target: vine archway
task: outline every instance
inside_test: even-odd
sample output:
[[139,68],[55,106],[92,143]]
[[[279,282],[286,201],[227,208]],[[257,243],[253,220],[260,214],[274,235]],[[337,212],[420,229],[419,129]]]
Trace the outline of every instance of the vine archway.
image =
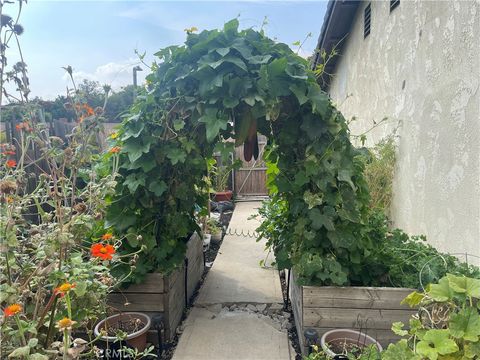
[[155,54],[161,59],[147,78],[147,90],[137,100],[116,139],[121,149],[119,163],[122,179],[117,186],[117,194],[109,207],[107,222],[120,232],[127,233],[126,253],[144,245],[144,254],[136,264],[136,276],[154,270],[167,271],[183,260],[187,236],[197,227],[194,216],[196,204],[204,205],[208,198],[202,190],[206,173],[205,159],[211,157],[214,151],[230,151],[234,144],[223,141],[232,137],[237,144],[246,144],[247,156],[255,155],[255,138],[257,130],[269,138],[269,187],[274,197],[286,207],[285,223],[290,229],[291,239],[287,242],[274,244],[274,249],[283,266],[295,266],[302,281],[312,283],[346,284],[354,274],[346,270],[346,263],[360,263],[360,253],[372,245],[361,234],[368,196],[358,152],[350,143],[347,122],[319,86],[306,60],[296,55],[287,45],[275,42],[260,32],[250,29],[239,31],[236,19],[225,24],[223,30],[204,31],[198,34],[188,33],[185,45],[168,47]]

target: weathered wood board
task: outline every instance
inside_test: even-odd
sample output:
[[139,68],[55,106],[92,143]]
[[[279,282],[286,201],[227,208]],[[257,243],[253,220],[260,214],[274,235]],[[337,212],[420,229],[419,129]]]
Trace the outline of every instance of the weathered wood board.
[[375,338],[385,347],[390,343],[399,339],[391,330],[392,323],[396,321],[407,323],[411,315],[416,313],[416,310],[400,304],[403,299],[415,289],[403,288],[350,287],[316,286],[301,286],[297,284],[296,279],[292,270],[290,282],[290,294],[289,294],[302,353],[307,353],[304,335],[305,330],[311,328],[317,330],[319,338],[327,331],[341,328],[358,330]]
[[[135,284],[131,285],[127,288],[109,295],[109,304],[115,311],[138,311],[146,313],[151,317],[160,313],[164,313],[165,325],[165,340],[171,340],[175,335],[175,331],[181,320],[186,305],[185,300],[185,289],[187,292],[187,300],[191,298],[204,272],[203,251],[203,242],[199,235],[195,233],[190,239],[187,245],[186,258],[188,262],[187,268],[183,265],[167,276],[157,273],[148,274],[144,282],[140,284]],[[149,339],[156,342],[156,336],[149,336]]]

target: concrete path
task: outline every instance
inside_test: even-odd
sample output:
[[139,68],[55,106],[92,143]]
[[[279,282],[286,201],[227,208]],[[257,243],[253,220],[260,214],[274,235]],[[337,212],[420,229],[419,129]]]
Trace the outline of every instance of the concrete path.
[[[282,299],[281,288],[277,271],[260,267],[259,262],[266,257],[265,242],[257,242],[255,238],[227,234],[223,242],[213,266],[208,275],[195,304],[183,326],[183,331],[173,358],[175,360],[205,359],[216,360],[287,360],[294,359],[295,354],[290,345],[286,330],[289,326],[288,315],[281,310]],[[259,219],[248,220],[249,217],[257,213],[260,202],[242,202],[237,204],[230,223],[230,232],[254,231],[259,224]]]

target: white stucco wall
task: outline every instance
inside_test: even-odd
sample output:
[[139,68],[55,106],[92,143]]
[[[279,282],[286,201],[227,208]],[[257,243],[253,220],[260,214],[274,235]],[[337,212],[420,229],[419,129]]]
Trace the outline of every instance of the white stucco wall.
[[372,1],[371,34],[363,39],[363,11],[368,2],[360,4],[352,29],[341,54],[330,88],[331,97],[347,118],[358,118],[351,125],[353,135],[361,133],[386,116],[389,120],[368,134],[368,144],[373,144],[398,127],[398,156],[394,187],[392,215],[395,225],[412,234],[425,234],[430,242],[440,249],[453,253],[466,252],[480,256],[480,1],[411,1],[401,0],[400,5],[390,13],[388,1]]

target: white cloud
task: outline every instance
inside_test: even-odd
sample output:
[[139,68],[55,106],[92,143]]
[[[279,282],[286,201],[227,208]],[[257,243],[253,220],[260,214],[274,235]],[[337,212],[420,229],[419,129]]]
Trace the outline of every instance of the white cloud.
[[[110,85],[114,89],[118,89],[123,86],[133,83],[133,67],[139,65],[139,59],[130,59],[120,62],[110,62],[106,64],[100,65],[92,72],[88,72],[83,70],[73,70],[73,77],[77,83],[84,79],[98,81],[101,85],[106,84]],[[149,69],[145,69],[145,66],[141,65],[143,71],[138,73],[138,82],[139,84],[144,81],[145,75],[149,73]],[[61,79],[68,85],[70,85],[70,80],[69,76],[66,72]]]

